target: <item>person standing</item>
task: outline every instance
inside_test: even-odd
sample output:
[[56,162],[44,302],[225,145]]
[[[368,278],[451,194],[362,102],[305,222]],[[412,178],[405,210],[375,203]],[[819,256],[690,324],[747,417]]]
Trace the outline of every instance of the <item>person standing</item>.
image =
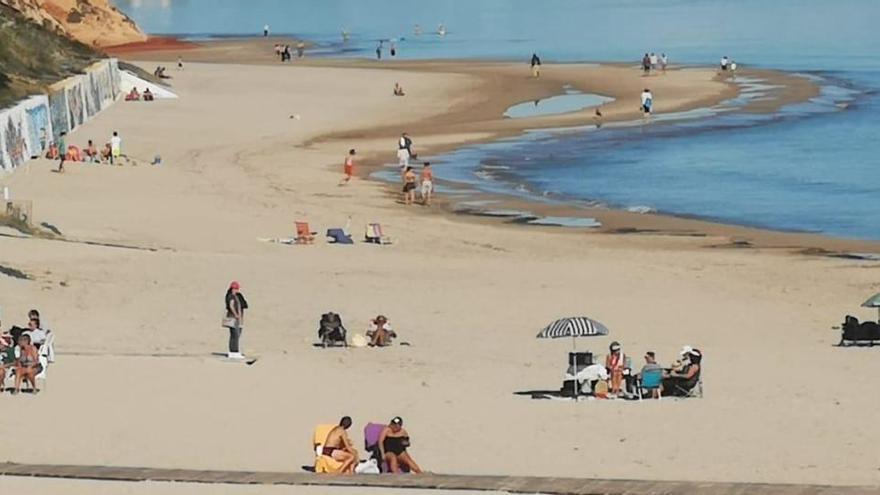
[[263,35],[264,37],[268,37],[269,35],[269,29],[270,29],[268,24],[265,24],[263,28]]
[[720,63],[720,67],[721,71],[726,71],[728,70],[729,60],[727,56],[726,55],[721,58]]
[[[112,136],[110,140],[111,153],[110,164],[116,164],[119,160],[121,156],[121,146],[122,140],[117,131],[114,131]],[[118,165],[122,166],[120,162]]]
[[661,72],[662,71],[665,75],[667,67],[668,63],[668,58],[666,54],[662,53],[660,57]]
[[402,192],[403,192],[404,205],[410,205],[414,203],[415,199],[416,183],[417,177],[411,166],[406,166],[403,177],[404,183]]
[[412,156],[412,141],[406,132],[404,132],[399,140],[397,153],[400,167],[402,173],[409,165],[409,160]]
[[356,154],[356,149],[350,149],[348,154],[345,159],[344,164],[344,177],[340,185],[344,185],[350,182],[353,175],[354,167],[354,161]]
[[59,161],[58,172],[63,174],[64,170],[64,163],[66,159],[67,153],[66,136],[66,132],[62,131],[59,137],[58,151],[59,155]]
[[380,40],[375,50],[377,58],[377,60],[381,60],[382,56],[383,42]]
[[652,112],[653,100],[653,96],[649,88],[645,88],[641,95],[641,107],[643,114],[644,119],[647,120],[650,118]]
[[420,181],[421,185],[420,192],[422,204],[426,206],[430,206],[434,187],[433,182],[434,180],[430,162],[424,162],[421,174]]
[[657,55],[653,52],[651,52],[649,58],[652,72],[653,71],[655,71],[658,64],[658,59]]
[[648,53],[645,53],[642,59],[643,76],[646,76],[650,74],[651,67],[650,62],[650,58]]
[[241,292],[239,282],[232,281],[226,293],[225,298],[226,317],[223,320],[223,326],[229,329],[229,349],[227,357],[231,359],[243,359],[244,355],[240,351],[240,339],[243,328],[244,320],[244,311],[248,308],[248,304]]
[[541,60],[534,52],[531,58],[531,64],[532,76],[537,79],[540,75]]
[[183,70],[184,66],[183,65],[182,57],[180,56],[178,56],[177,61],[178,70]]
[[297,54],[299,59],[303,58],[304,54],[305,45],[303,41],[299,41],[297,44]]
[[394,41],[391,41],[390,44],[390,49],[389,49],[391,58],[392,57],[396,57],[396,46]]

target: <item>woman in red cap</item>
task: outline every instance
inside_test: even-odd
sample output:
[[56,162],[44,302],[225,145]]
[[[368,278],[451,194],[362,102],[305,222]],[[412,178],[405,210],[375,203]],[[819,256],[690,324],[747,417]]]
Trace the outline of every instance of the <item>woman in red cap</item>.
[[225,298],[226,315],[223,321],[223,326],[227,327],[230,332],[228,357],[232,359],[243,359],[244,355],[240,352],[239,343],[240,338],[243,328],[244,314],[244,310],[248,308],[248,304],[240,291],[240,284],[236,281],[232,281],[228,289]]

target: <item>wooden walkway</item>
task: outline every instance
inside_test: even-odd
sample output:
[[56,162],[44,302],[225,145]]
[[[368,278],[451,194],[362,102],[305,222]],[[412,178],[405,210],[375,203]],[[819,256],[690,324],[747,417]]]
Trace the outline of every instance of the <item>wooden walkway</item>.
[[0,463],[0,476],[12,476],[134,482],[148,481],[264,485],[286,485],[319,486],[462,490],[557,495],[816,495],[880,495],[880,487],[852,487],[782,484],[648,481],[534,477],[449,475],[433,474],[396,476],[386,475],[368,475],[346,476],[318,475],[305,472],[266,472],[166,469],[134,467]]

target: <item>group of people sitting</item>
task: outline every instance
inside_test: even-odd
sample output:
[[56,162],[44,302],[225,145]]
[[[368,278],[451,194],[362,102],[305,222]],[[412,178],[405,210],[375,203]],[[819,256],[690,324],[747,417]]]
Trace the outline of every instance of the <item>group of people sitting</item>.
[[30,386],[32,392],[37,394],[36,378],[44,369],[45,364],[41,360],[41,354],[48,355],[47,353],[41,353],[43,346],[51,347],[50,332],[41,325],[40,314],[35,308],[28,312],[28,322],[27,327],[13,326],[7,331],[0,334],[0,393],[5,392],[5,383],[9,374],[14,375],[15,382],[13,393],[19,393],[23,383]]
[[150,91],[149,87],[145,88],[143,94],[139,93],[136,87],[133,87],[130,92],[125,95],[125,101],[141,101],[139,100],[148,101],[154,101],[154,94]]
[[361,463],[360,455],[348,433],[353,423],[351,417],[343,416],[337,425],[324,425],[316,428],[314,439],[315,455],[315,473],[342,474],[369,473],[369,465],[375,466],[372,472],[399,473],[410,472],[418,475],[422,470],[409,453],[410,437],[403,425],[403,419],[398,416],[391,419],[387,425],[371,423],[364,428],[365,449],[368,454],[367,458]]
[[[366,339],[360,336],[355,336],[353,340],[356,347],[359,341],[370,347],[383,347],[391,345],[393,339],[397,337],[387,317],[380,314],[371,320],[365,334]],[[322,314],[319,324],[318,336],[324,347],[340,345],[348,346],[347,330],[342,323],[341,316],[332,312]]]
[[[67,145],[64,160],[66,161],[96,163],[112,163],[113,157],[112,146],[110,142],[105,143],[104,147],[100,150],[95,146],[92,140],[88,140],[86,147],[80,148],[75,145]],[[54,142],[49,144],[45,157],[52,160],[57,160],[61,158],[61,152],[58,145]]]
[[[679,358],[668,367],[658,364],[655,351],[647,351],[644,356],[645,363],[638,372],[633,368],[630,358],[623,353],[621,345],[616,341],[611,343],[604,364],[589,364],[582,368],[576,364],[570,367],[565,379],[573,383],[582,384],[579,388],[580,392],[591,393],[598,398],[630,398],[638,396],[640,391],[644,390],[654,398],[666,396],[688,397],[701,381],[701,370],[702,352],[690,346],[684,346],[680,352]],[[650,374],[658,378],[658,383],[648,386],[645,378]]]

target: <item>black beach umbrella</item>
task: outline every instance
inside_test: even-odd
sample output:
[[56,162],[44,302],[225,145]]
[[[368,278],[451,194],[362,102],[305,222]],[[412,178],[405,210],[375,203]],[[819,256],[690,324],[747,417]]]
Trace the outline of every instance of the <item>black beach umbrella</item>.
[[[571,317],[559,319],[551,323],[536,335],[538,339],[552,339],[572,337],[573,348],[576,352],[576,339],[579,337],[591,337],[608,335],[609,331],[605,325],[597,321],[587,317]],[[572,354],[572,361],[570,364],[576,376],[577,372],[574,353]],[[575,380],[575,398],[579,393],[577,380]]]

